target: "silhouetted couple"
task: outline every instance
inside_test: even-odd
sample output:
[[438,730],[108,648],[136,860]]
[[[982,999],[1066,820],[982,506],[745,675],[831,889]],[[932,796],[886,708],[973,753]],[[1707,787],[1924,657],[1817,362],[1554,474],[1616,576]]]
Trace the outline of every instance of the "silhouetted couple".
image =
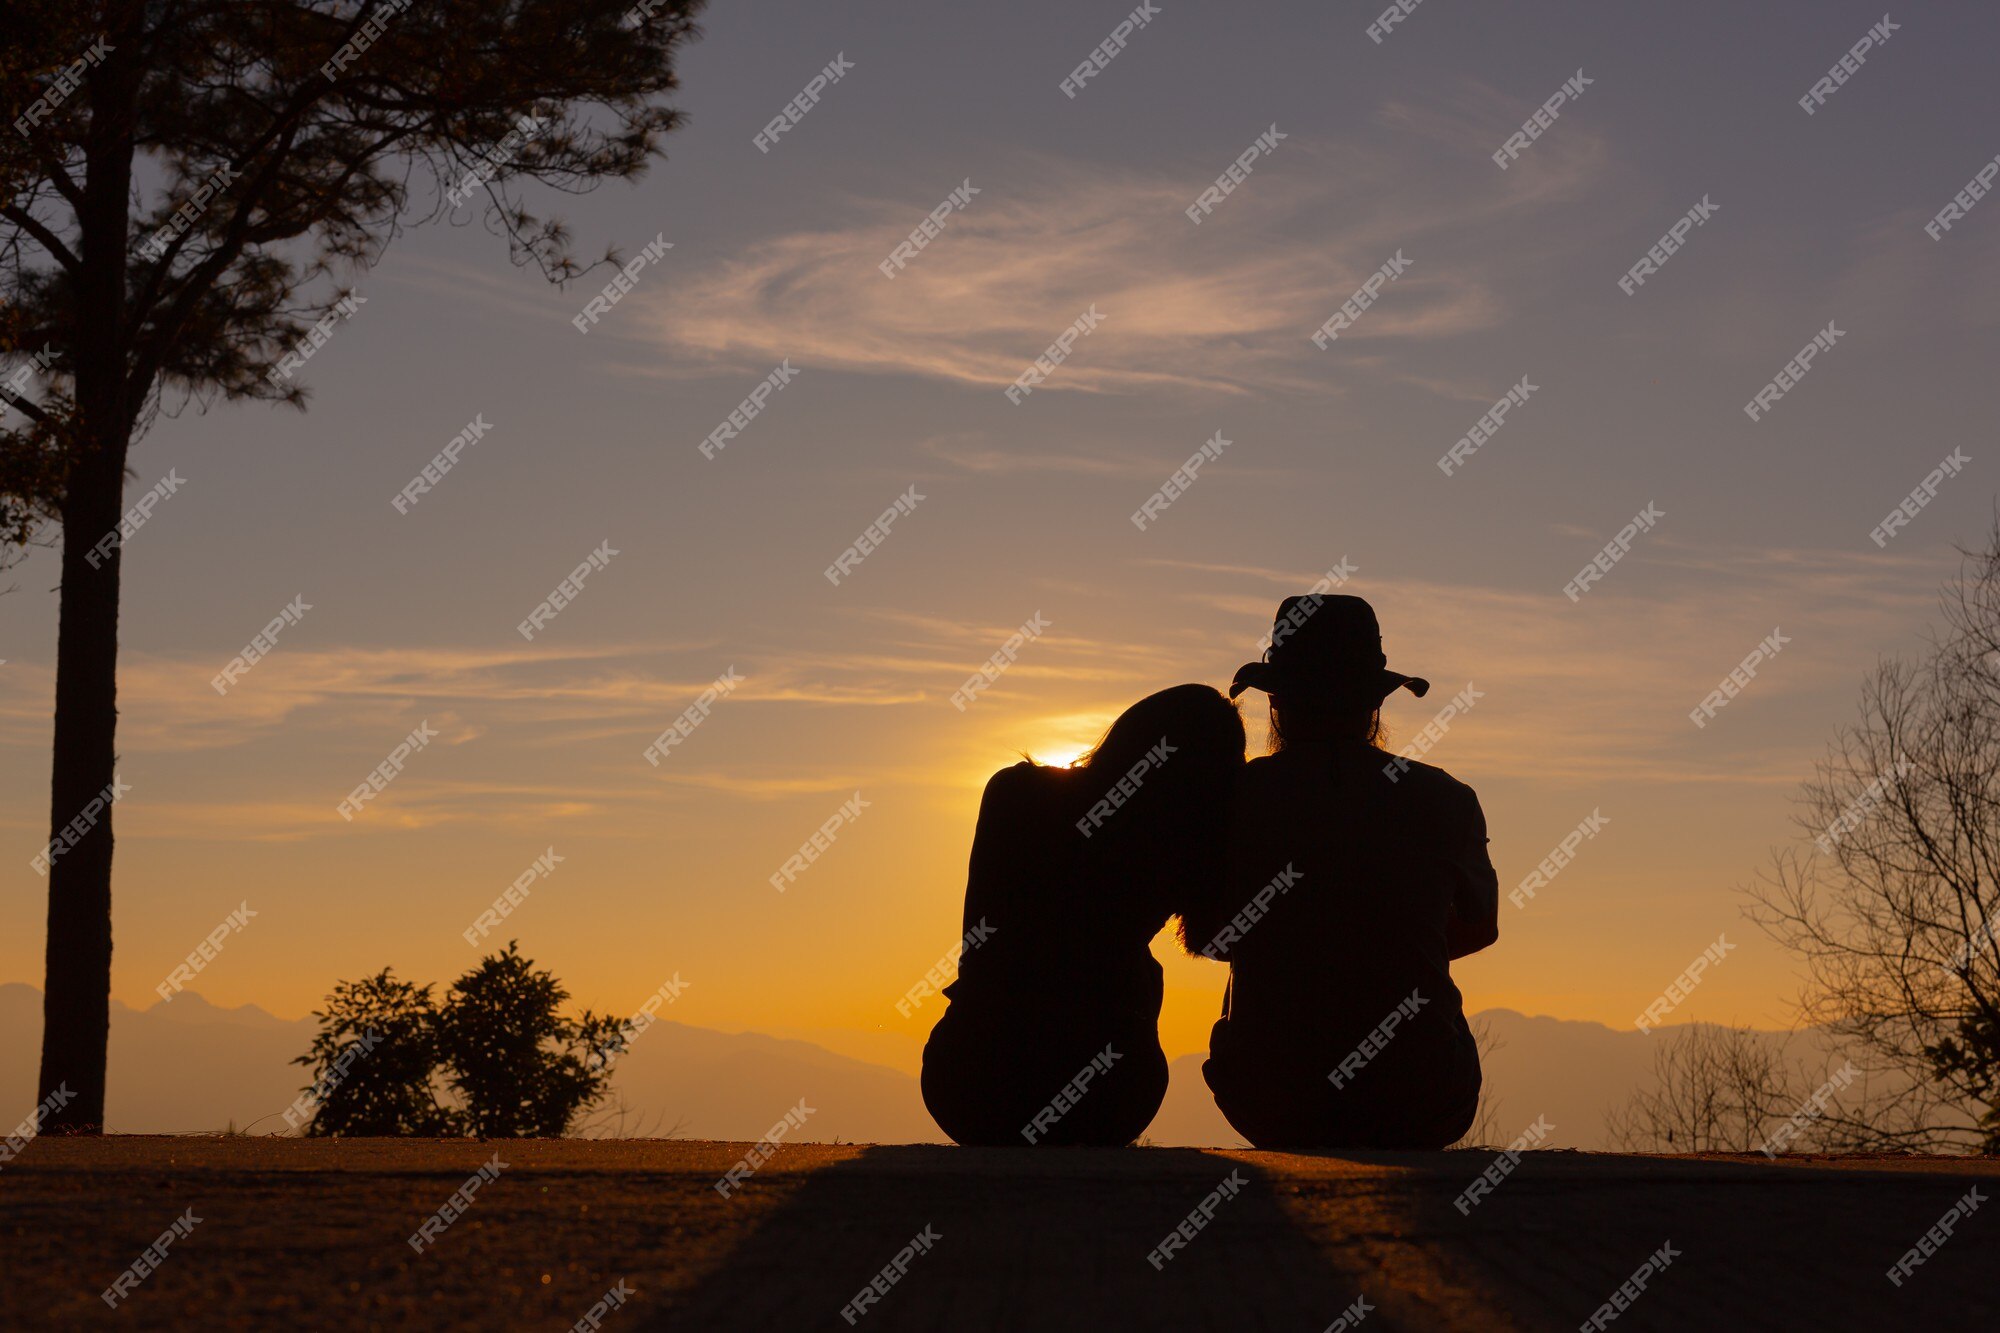
[[[1380,707],[1398,687],[1422,697],[1429,683],[1387,670],[1374,610],[1359,597],[1315,595],[1284,600],[1265,657],[1238,670],[1227,699],[1207,685],[1181,685],[1144,698],[1119,717],[1093,751],[1065,769],[1024,762],[993,775],[984,794],[972,850],[964,916],[968,945],[924,1053],[922,1092],[935,1121],[959,1144],[1128,1144],[1144,1131],[1163,1102],[1168,1071],[1157,1033],[1163,974],[1148,945],[1167,919],[1178,917],[1183,948],[1229,965],[1229,981],[1203,1073],[1226,1120],[1255,1147],[1441,1148],[1462,1136],[1474,1119],[1482,1073],[1448,963],[1497,939],[1497,882],[1475,793],[1440,769],[1384,752]],[[1233,699],[1248,687],[1271,694],[1272,754],[1244,763],[1245,733]]]

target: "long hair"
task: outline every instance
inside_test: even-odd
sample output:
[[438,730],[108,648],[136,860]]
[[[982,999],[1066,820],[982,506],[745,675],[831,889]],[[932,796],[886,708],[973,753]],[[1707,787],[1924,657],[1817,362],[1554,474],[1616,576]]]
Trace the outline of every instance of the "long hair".
[[1294,701],[1288,704],[1272,698],[1270,710],[1270,753],[1277,753],[1298,742],[1335,736],[1352,736],[1378,748],[1383,748],[1387,736],[1380,705],[1367,712],[1363,722],[1360,714],[1349,712],[1332,712],[1308,702]]
[[1245,755],[1245,733],[1238,707],[1210,686],[1190,684],[1170,688],[1142,698],[1117,718],[1100,741],[1073,765],[1081,810],[1102,864],[1119,867],[1120,878],[1165,916],[1184,916],[1193,903],[1214,893],[1223,868],[1229,804]]

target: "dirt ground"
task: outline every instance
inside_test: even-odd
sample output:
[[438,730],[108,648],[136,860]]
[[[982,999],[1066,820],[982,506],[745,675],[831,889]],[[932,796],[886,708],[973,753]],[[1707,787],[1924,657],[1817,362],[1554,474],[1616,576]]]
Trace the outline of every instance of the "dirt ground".
[[[1510,1172],[1494,1152],[1322,1155],[1170,1149],[1004,1150],[799,1144],[783,1146],[728,1198],[715,1187],[750,1145],[692,1141],[470,1142],[123,1137],[37,1141],[0,1175],[0,1328],[573,1328],[622,1283],[633,1296],[596,1312],[605,1329],[1328,1329],[1480,1329],[1642,1329],[1994,1329],[2000,1322],[2000,1209],[1982,1202],[2000,1186],[2000,1162],[1909,1158],[1659,1158],[1575,1153],[1525,1153]],[[143,1251],[189,1211],[198,1219],[114,1311],[100,1296]],[[504,1166],[420,1254],[407,1241],[496,1152]],[[1975,1188],[1951,1235],[1894,1285],[1885,1274]],[[1489,1166],[1500,1182],[1464,1213],[1452,1201]],[[1642,1288],[1633,1274],[1665,1249]]]

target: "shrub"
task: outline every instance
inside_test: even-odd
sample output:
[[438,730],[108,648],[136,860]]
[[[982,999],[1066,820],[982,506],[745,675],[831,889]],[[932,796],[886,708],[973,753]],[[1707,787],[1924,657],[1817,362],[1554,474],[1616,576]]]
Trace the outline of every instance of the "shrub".
[[305,1091],[319,1104],[305,1132],[319,1136],[473,1136],[491,1138],[561,1135],[606,1097],[610,1076],[609,1057],[625,1048],[621,1023],[586,1010],[575,1020],[560,1015],[569,993],[551,973],[535,968],[512,941],[502,953],[487,956],[452,985],[440,1007],[431,996],[433,988],[395,979],[390,968],[357,982],[338,982],[323,1009],[314,1013],[321,1026],[307,1053],[293,1061],[315,1072]]

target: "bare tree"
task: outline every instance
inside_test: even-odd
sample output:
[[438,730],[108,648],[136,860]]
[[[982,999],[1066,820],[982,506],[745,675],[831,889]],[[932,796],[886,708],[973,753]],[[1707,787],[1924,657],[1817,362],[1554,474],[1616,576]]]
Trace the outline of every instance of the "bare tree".
[[1652,1086],[1637,1090],[1626,1104],[1607,1113],[1607,1129],[1611,1142],[1623,1151],[1750,1152],[1763,1147],[1776,1125],[1794,1114],[1802,1101],[1801,1082],[1787,1058],[1788,1038],[1747,1028],[1692,1024],[1658,1033]]
[[1806,965],[1800,1016],[1855,1048],[1856,1057],[1887,1076],[1844,1128],[1867,1147],[2000,1152],[2000,941],[2000,642],[2000,524],[1984,551],[1965,553],[1961,577],[1942,592],[1943,621],[1916,660],[1885,660],[1865,682],[1857,721],[1840,731],[1801,794],[1796,820],[1810,841],[1781,853],[1748,891],[1754,902],[1748,914]]

